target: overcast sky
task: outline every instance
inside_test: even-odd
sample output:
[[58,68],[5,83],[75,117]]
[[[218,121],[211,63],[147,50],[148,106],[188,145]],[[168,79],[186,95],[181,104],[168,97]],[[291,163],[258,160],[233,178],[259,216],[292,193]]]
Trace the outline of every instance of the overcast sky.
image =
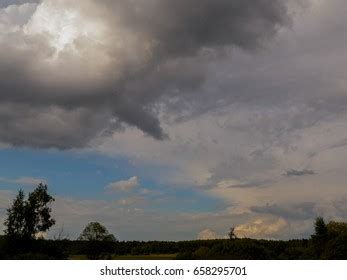
[[74,239],[88,222],[98,220],[122,240],[180,240],[202,238],[223,238],[232,225],[239,236],[276,239],[308,237],[312,233],[314,217],[321,215],[328,219],[347,220],[347,89],[346,74],[347,57],[346,0],[213,0],[52,0],[30,1],[5,0],[0,3],[0,206],[1,222],[19,186],[29,193],[41,181],[48,184],[56,199],[53,215],[58,221],[50,236],[64,228],[67,235]]

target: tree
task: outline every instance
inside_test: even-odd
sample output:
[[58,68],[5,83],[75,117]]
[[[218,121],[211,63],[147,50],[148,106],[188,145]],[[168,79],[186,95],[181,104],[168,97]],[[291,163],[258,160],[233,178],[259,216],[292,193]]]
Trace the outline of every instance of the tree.
[[236,239],[237,237],[235,233],[235,228],[233,227],[231,227],[229,232],[228,235],[230,240]]
[[39,184],[37,188],[31,193],[29,193],[27,201],[25,198],[25,194],[22,189],[19,191],[17,196],[13,202],[13,204],[7,211],[7,217],[4,224],[8,228],[4,231],[6,235],[11,238],[22,239],[34,239],[38,233],[45,232],[55,224],[55,220],[51,218],[51,209],[49,206],[54,200],[54,198],[48,194],[47,189],[48,191],[47,185]]
[[315,221],[314,227],[315,229],[315,238],[316,238],[320,240],[325,240],[327,238],[328,230],[326,223],[325,224],[324,218],[321,217],[317,217]]
[[17,197],[15,199],[11,208],[7,209],[7,219],[6,219],[4,224],[7,228],[5,231],[6,236],[15,237],[21,238],[24,237],[26,231],[25,218],[26,214],[25,205],[25,195],[23,191],[19,190]]
[[87,241],[104,241],[115,242],[117,241],[116,237],[112,234],[109,233],[105,226],[104,226],[97,222],[90,222],[85,228],[79,237],[78,240]]

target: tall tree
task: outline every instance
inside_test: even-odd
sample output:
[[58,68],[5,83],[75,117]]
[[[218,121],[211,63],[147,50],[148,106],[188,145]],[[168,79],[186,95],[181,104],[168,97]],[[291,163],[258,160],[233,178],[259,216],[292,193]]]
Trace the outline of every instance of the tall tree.
[[51,210],[50,205],[55,199],[47,193],[48,189],[47,185],[40,184],[31,194],[30,192],[26,201],[24,192],[20,190],[11,207],[7,211],[7,217],[4,224],[8,228],[4,231],[8,237],[23,239],[34,239],[37,234],[41,232],[45,232],[55,224],[55,220],[51,218]]

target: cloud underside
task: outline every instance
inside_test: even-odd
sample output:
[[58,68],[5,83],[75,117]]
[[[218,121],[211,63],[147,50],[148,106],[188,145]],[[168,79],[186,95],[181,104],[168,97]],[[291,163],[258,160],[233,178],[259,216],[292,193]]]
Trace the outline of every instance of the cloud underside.
[[128,126],[135,127],[158,140],[166,139],[167,135],[162,127],[159,115],[170,110],[170,116],[179,116],[188,110],[190,114],[206,111],[215,105],[212,98],[201,103],[197,97],[209,75],[208,64],[216,60],[219,55],[228,56],[229,50],[235,47],[253,51],[265,45],[276,33],[280,27],[288,25],[290,21],[285,0],[255,0],[250,4],[240,0],[229,1],[225,0],[210,1],[192,0],[186,1],[158,0],[140,1],[60,1],[45,0],[40,3],[30,3],[36,1],[6,2],[24,5],[2,7],[0,11],[0,74],[1,105],[0,110],[0,142],[18,146],[66,149],[85,146],[94,138]]

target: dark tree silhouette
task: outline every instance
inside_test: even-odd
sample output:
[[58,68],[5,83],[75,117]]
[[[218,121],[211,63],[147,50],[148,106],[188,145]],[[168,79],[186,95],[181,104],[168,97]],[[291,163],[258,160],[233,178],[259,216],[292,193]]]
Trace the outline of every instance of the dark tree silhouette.
[[236,234],[235,233],[235,228],[233,227],[231,227],[228,234],[230,240],[233,240],[237,238]]
[[55,224],[55,220],[51,218],[51,209],[49,206],[54,200],[54,198],[48,194],[47,189],[48,191],[47,185],[40,184],[31,194],[30,192],[26,201],[24,191],[20,190],[11,207],[7,211],[7,217],[4,224],[8,228],[4,231],[6,235],[11,238],[22,239],[35,239],[36,235],[41,232],[45,232]]
[[317,217],[315,221],[314,227],[315,229],[315,238],[317,238],[321,240],[325,240],[327,238],[328,230],[327,226],[324,220],[325,219],[321,217]]
[[86,227],[81,234],[78,239],[84,241],[104,241],[115,242],[117,241],[116,237],[112,234],[109,233],[105,226],[104,226],[97,222],[90,222]]
[[7,228],[5,231],[5,235],[12,237],[23,238],[25,235],[26,229],[25,216],[26,218],[25,201],[25,195],[23,191],[19,190],[17,197],[15,199],[11,208],[7,209],[7,218],[4,223]]

